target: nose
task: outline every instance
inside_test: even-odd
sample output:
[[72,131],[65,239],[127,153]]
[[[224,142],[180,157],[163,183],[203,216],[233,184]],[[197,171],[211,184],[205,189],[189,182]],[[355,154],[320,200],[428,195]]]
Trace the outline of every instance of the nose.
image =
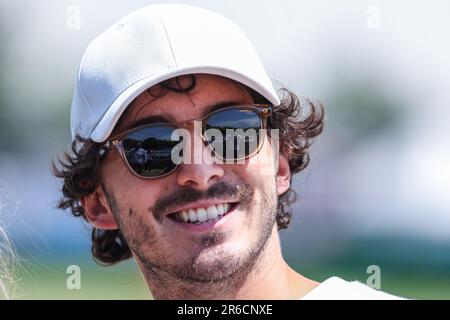
[[191,150],[190,155],[190,159],[189,163],[182,163],[177,171],[177,184],[180,186],[188,186],[200,190],[205,191],[212,185],[218,182],[224,175],[224,168],[219,164],[215,160],[210,151],[203,142],[201,136],[201,131],[195,130],[190,131],[191,136],[190,147]]

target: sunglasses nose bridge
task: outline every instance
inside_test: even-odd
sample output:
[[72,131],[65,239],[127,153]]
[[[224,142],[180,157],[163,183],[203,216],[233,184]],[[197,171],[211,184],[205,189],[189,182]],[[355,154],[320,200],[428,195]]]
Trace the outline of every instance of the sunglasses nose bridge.
[[181,122],[183,123],[178,123],[179,127],[184,129],[188,131],[189,137],[187,143],[184,147],[188,149],[186,156],[191,159],[184,159],[190,163],[197,163],[203,159],[205,150],[207,147],[207,143],[203,133],[204,129],[204,124],[203,119],[191,119]]
[[199,118],[195,118],[193,119],[189,119],[179,122],[178,121],[178,126],[188,129],[192,128],[196,125],[200,125],[201,126],[204,120],[205,119]]
[[204,123],[203,119],[190,119],[179,123],[178,124],[179,127],[188,131],[192,141],[193,136],[196,135],[202,139],[203,140]]

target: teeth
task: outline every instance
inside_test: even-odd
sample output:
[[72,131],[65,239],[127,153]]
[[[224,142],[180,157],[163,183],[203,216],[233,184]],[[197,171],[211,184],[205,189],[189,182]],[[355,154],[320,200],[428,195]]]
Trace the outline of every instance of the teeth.
[[217,218],[218,214],[218,209],[216,209],[216,206],[211,206],[209,207],[208,207],[206,211],[207,213],[207,217],[209,220],[213,220],[213,219]]
[[197,210],[197,219],[199,222],[203,222],[208,220],[208,216],[206,210],[204,208],[200,208],[198,209]]
[[[189,218],[189,220],[192,222],[196,222],[197,220],[197,215],[195,210],[191,209],[190,208],[188,212]],[[184,209],[183,211],[185,212]]]
[[219,215],[223,215],[223,214],[225,211],[223,205],[224,204],[218,204],[217,206],[216,204],[217,214]]
[[174,215],[178,221],[187,223],[187,222],[200,224],[205,222],[218,221],[223,215],[229,211],[231,205],[228,203],[220,203],[222,204],[213,205],[209,207],[205,208],[200,208],[184,210]]

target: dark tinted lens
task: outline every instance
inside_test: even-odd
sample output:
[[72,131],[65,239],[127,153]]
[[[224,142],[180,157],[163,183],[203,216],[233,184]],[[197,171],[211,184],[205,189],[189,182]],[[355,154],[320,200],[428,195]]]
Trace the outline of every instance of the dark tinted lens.
[[261,121],[259,115],[256,111],[247,109],[231,108],[220,111],[213,114],[208,118],[206,122],[204,135],[210,146],[219,157],[230,160],[234,160],[243,158],[251,154],[258,148],[260,137]]
[[173,127],[166,125],[156,125],[149,127],[143,128],[133,132],[128,135],[122,140],[125,156],[131,168],[138,174],[145,177],[156,177],[172,171],[176,166],[171,159],[172,148],[180,142],[178,141],[171,140],[171,135],[174,130]]

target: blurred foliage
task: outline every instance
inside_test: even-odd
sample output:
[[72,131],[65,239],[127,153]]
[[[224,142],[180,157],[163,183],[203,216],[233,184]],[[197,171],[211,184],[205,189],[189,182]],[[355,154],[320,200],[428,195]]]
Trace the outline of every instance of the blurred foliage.
[[[4,85],[8,79],[7,80],[8,74],[2,71],[0,74],[0,151],[15,151],[23,142],[23,137],[21,133],[23,126],[19,125],[18,120],[13,111],[13,109],[9,102],[8,95]],[[5,48],[6,41],[0,24],[0,48]],[[0,50],[0,70],[4,70],[4,60],[5,50]]]
[[333,88],[331,93],[327,100],[330,105],[327,109],[328,116],[331,120],[328,125],[342,129],[350,134],[353,142],[362,141],[381,133],[386,130],[390,129],[399,130],[402,124],[402,112],[404,108],[404,104],[398,96],[390,95],[386,89],[380,87],[380,82],[375,80],[371,81],[369,77],[356,77],[349,80],[344,77],[341,78]]
[[[75,254],[69,259],[62,254],[55,259],[38,260],[34,259],[24,262],[21,270],[16,274],[19,280],[18,287],[15,292],[14,299],[109,299],[119,299],[123,300],[132,299],[151,299],[151,295],[142,277],[133,261],[126,262],[114,267],[103,267],[96,264],[87,256],[81,257]],[[81,274],[80,289],[68,289],[66,282],[71,274],[66,272],[68,267],[75,264],[80,268]]]
[[373,265],[380,267],[381,281],[381,290],[399,296],[412,299],[450,299],[450,255],[450,244],[443,242],[435,242],[424,239],[395,236],[379,235],[375,237],[360,237],[349,239],[342,249],[327,257],[323,257],[314,261],[310,259],[306,262],[291,248],[287,251],[288,261],[295,266],[304,275],[318,281],[322,281],[331,276],[338,276],[349,281],[356,280],[365,284],[370,275],[367,271],[367,267]]

